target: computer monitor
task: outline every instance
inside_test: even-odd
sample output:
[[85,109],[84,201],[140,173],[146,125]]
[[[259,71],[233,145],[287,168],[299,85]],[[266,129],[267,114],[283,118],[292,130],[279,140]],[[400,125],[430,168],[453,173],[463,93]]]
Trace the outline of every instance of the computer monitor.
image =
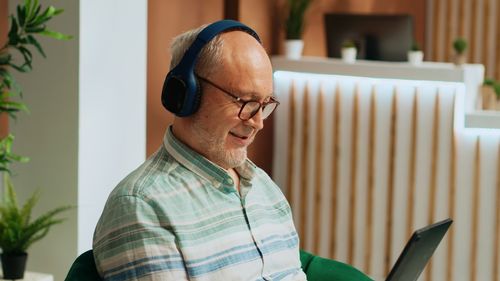
[[409,15],[376,15],[346,14],[325,14],[325,21],[328,57],[340,57],[342,43],[347,40],[354,40],[358,50],[357,59],[391,61],[407,61],[407,52],[410,48],[413,42],[413,18]]

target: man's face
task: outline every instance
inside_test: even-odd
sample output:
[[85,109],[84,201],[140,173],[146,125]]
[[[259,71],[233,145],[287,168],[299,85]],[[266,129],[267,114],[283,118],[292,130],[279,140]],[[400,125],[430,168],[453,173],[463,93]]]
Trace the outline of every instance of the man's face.
[[[237,116],[243,103],[237,101],[210,83],[200,80],[203,91],[200,109],[193,117],[192,128],[192,134],[197,140],[197,150],[208,159],[226,169],[241,166],[247,157],[247,148],[253,141],[258,131],[263,128],[262,113],[260,109],[255,116],[245,122]],[[272,67],[265,51],[253,37],[243,32],[231,32],[222,35],[224,40],[222,65],[209,77],[204,77],[221,88],[245,101],[252,100],[263,103],[269,101],[273,89],[272,74]]]

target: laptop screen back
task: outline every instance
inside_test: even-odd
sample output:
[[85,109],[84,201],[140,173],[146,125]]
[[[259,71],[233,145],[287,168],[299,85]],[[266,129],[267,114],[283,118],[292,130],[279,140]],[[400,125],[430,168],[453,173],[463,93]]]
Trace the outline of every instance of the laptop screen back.
[[418,230],[414,232],[385,281],[416,281],[420,275],[442,239],[453,221],[450,219],[446,219]]

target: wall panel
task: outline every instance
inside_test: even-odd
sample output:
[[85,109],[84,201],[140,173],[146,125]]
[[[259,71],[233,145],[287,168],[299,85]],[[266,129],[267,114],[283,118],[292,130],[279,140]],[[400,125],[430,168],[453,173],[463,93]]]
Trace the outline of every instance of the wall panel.
[[[416,229],[451,216],[455,222],[419,280],[493,280],[498,275],[499,197],[498,188],[500,177],[498,170],[500,138],[500,131],[463,129],[463,110],[464,86],[458,83],[409,81],[286,72],[275,73],[276,93],[284,105],[275,118],[275,142],[288,147],[274,151],[274,178],[289,197],[303,248],[317,254],[350,263],[379,280],[383,280],[399,255],[412,232]],[[293,144],[293,158],[286,153]],[[317,153],[319,143],[323,153]],[[328,147],[333,151],[322,150]]]
[[449,62],[453,61],[454,53],[452,46],[454,40],[459,37],[466,39],[468,44],[467,55],[469,63],[477,63],[484,64],[486,68],[486,77],[494,77],[500,80],[500,3],[496,0],[449,0],[445,1],[437,0],[425,0],[431,12],[427,13],[425,21],[428,27],[425,40],[432,43],[427,44],[425,49],[426,59],[436,61],[445,61]]

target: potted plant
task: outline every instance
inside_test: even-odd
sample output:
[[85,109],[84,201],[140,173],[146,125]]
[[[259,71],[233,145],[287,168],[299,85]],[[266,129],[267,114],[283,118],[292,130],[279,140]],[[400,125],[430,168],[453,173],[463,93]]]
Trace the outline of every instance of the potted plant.
[[465,52],[467,48],[467,41],[463,38],[458,38],[454,40],[453,44],[453,48],[455,52],[454,61],[455,64],[457,65],[461,65],[466,63],[466,56]]
[[357,49],[354,41],[350,39],[346,39],[348,40],[343,41],[341,48],[341,57],[344,62],[349,63],[354,63],[356,60],[357,53]]
[[304,44],[302,37],[303,30],[304,26],[304,16],[306,11],[310,5],[313,0],[287,0],[287,5],[286,9],[287,13],[285,24],[286,39],[285,44],[285,56],[290,59],[300,59],[302,52]]
[[500,110],[500,81],[494,81],[496,80],[489,78],[491,79],[485,79],[480,91],[481,93],[482,105],[482,109],[485,110]]
[[413,42],[413,43],[410,48],[410,49],[407,54],[408,60],[409,63],[413,65],[419,65],[422,63],[424,54],[420,46],[417,42]]
[[[0,177],[3,176],[5,192],[3,198],[0,202],[0,247],[2,251],[1,258],[4,279],[19,279],[23,278],[27,255],[26,250],[34,242],[39,240],[45,236],[51,226],[62,221],[54,218],[56,215],[68,209],[67,206],[54,209],[31,221],[31,212],[38,199],[38,193],[33,194],[22,208],[18,207],[13,185],[10,178],[10,171],[9,167],[12,162],[27,162],[28,158],[17,155],[12,151],[14,137],[11,133],[0,139]],[[16,82],[11,73],[12,69],[24,73],[31,71],[33,56],[31,48],[46,57],[42,47],[36,38],[37,34],[58,39],[68,39],[72,37],[47,29],[46,23],[64,11],[50,6],[44,10],[37,0],[24,0],[22,4],[17,6],[17,15],[10,15],[10,26],[7,41],[0,49],[0,114],[7,114],[11,119],[15,119],[17,114],[21,111],[27,111],[27,106],[19,99],[22,95],[21,88]],[[15,57],[13,53],[19,53]]]
[[35,192],[25,203],[21,208],[19,207],[14,189],[9,174],[4,174],[4,192],[3,199],[0,206],[0,248],[3,250],[1,255],[3,275],[3,279],[23,279],[27,257],[27,249],[35,242],[43,238],[48,232],[51,226],[62,222],[64,219],[56,219],[57,215],[71,208],[70,206],[64,206],[53,209],[41,215],[35,219],[30,218],[32,211],[39,198],[39,193]]

